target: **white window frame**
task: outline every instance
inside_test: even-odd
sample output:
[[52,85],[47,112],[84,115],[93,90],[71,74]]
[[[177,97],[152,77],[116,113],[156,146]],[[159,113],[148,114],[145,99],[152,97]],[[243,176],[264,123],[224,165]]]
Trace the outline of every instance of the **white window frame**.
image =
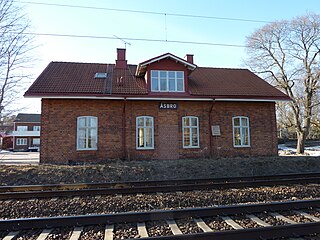
[[[186,117],[182,117],[182,132],[183,148],[200,148],[199,128],[199,118],[195,116],[184,116]],[[184,123],[184,119],[189,119],[190,124],[192,119],[196,119],[197,121],[197,125],[195,126],[185,126]],[[192,129],[197,129],[197,146],[193,145],[192,131],[193,133]],[[189,145],[185,145],[185,129],[188,128],[189,128],[189,135],[190,141]]]
[[36,126],[33,126],[33,131],[40,131],[41,129],[42,128],[38,125],[34,125]]
[[16,145],[18,146],[20,146],[25,145],[23,146],[27,145],[27,138],[17,138],[16,141]]
[[[243,116],[236,116],[232,118],[233,132],[233,146],[236,147],[250,147],[250,128],[249,117]],[[240,135],[240,145],[236,145],[235,138],[235,129],[239,129]],[[248,144],[243,144],[244,134],[244,129],[247,129],[248,135]],[[246,119],[247,121],[247,126],[242,125],[242,119]],[[235,124],[235,119],[239,119],[239,124],[241,125],[237,126]]]
[[17,127],[17,131],[21,132],[24,131],[28,131],[28,126],[20,125],[18,126]]
[[[151,116],[140,116],[136,117],[136,149],[139,150],[143,150],[154,149],[154,118]],[[147,128],[151,128],[152,132],[151,146],[149,147],[146,146],[147,144],[146,145],[147,140],[146,136],[147,136],[146,132]],[[143,132],[144,139],[143,137],[144,144],[143,144],[144,146],[142,147],[139,146],[139,129],[142,128],[144,133]],[[146,126],[146,120],[151,118],[152,126]],[[138,123],[140,119],[143,119],[143,126],[139,126]]]
[[[78,117],[77,118],[77,150],[97,150],[98,142],[98,118],[94,116],[80,116]],[[93,129],[95,129],[95,137],[96,147],[93,147],[89,148],[88,145],[88,141],[89,131]],[[86,123],[88,123],[91,118],[96,120],[96,126],[89,126],[87,125],[83,127],[80,127],[80,120],[82,119],[86,119]],[[80,147],[80,136],[79,134],[81,129],[85,131],[85,146],[84,148]]]
[[[32,145],[40,145],[40,138],[33,138],[32,141]],[[33,142],[36,140],[39,142],[37,143]]]
[[[185,92],[185,86],[184,75],[184,71],[174,71],[158,70],[151,70],[150,78],[151,84],[151,91],[154,92]],[[174,78],[175,86],[175,90],[169,90],[169,72],[174,72],[175,76]],[[165,72],[166,74],[166,86],[167,86],[166,90],[161,90],[161,85],[160,76],[161,72]],[[154,90],[154,87],[152,79],[153,79],[153,73],[157,73],[157,78],[158,90]],[[179,91],[177,90],[178,86],[178,79],[181,79],[183,84],[183,89]],[[182,73],[182,78],[178,78],[177,76],[177,72]]]

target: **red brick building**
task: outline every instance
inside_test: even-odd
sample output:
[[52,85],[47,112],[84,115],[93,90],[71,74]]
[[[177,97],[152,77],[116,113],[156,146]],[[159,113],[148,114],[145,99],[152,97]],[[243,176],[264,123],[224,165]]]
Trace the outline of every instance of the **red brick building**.
[[41,115],[39,114],[33,114],[19,113],[15,119],[14,122],[14,131],[12,132],[13,140],[13,150],[16,151],[38,151],[40,147],[40,137],[41,119]]
[[266,156],[277,155],[277,144],[275,110],[275,101],[283,100],[288,101],[289,97],[273,87],[247,69],[200,68],[193,63],[193,54],[183,59],[169,53],[153,58],[136,65],[127,64],[125,49],[118,49],[116,63],[110,64],[51,62],[26,92],[25,97],[42,97],[41,134],[41,146],[40,159],[42,163],[104,162],[110,159],[125,159],[130,160],[196,158],[223,156]]

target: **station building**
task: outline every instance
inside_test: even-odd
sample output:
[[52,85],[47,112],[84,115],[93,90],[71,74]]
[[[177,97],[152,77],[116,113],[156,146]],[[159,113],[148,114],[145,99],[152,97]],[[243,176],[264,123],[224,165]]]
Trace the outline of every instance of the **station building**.
[[111,159],[140,160],[163,160],[193,158],[240,156],[277,156],[277,136],[275,106],[275,101],[290,101],[289,97],[246,69],[237,69],[202,67],[195,65],[192,54],[183,59],[168,52],[135,65],[126,63],[126,49],[117,49],[117,57],[115,63],[107,64],[67,62],[51,62],[44,70],[27,91],[24,96],[42,98],[40,163],[66,164],[80,162],[106,162]]

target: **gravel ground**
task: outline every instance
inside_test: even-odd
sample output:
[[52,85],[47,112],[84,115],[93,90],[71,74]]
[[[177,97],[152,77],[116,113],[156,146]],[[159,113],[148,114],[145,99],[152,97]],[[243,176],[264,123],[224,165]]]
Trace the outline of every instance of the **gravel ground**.
[[313,222],[313,221],[298,214],[296,214],[292,212],[283,211],[285,212],[280,212],[280,214],[288,218],[289,219],[298,223],[304,223]]
[[119,195],[95,197],[68,198],[45,199],[6,201],[0,202],[0,218],[4,219],[32,217],[41,217],[65,215],[98,214],[131,211],[146,211],[158,209],[177,209],[191,207],[204,207],[218,205],[225,205],[241,203],[274,201],[316,198],[320,198],[320,185],[313,184],[304,186],[293,186],[265,187],[245,189],[228,189],[224,190],[198,191],[171,193],[136,195]]
[[147,222],[146,225],[147,230],[150,237],[161,236],[166,236],[173,235],[173,234],[168,224],[164,221],[154,221],[152,222]]
[[58,240],[69,239],[72,233],[73,229],[72,227],[68,227],[64,228],[58,228],[53,230],[46,239],[47,240]]
[[232,227],[229,225],[224,221],[221,218],[217,217],[212,217],[208,218],[203,218],[203,220],[209,227],[215,231],[219,231],[232,230]]
[[194,219],[177,219],[176,222],[179,228],[183,234],[189,234],[203,232],[197,225],[193,220]]
[[262,220],[263,221],[273,226],[283,225],[287,224],[287,223],[281,220],[277,219],[276,219],[268,214],[266,213],[258,213],[254,215],[256,216]]
[[156,160],[144,161],[110,161],[110,163],[102,165],[83,165],[79,166],[55,165],[25,166],[3,165],[0,169],[0,185],[16,185],[39,184],[97,182],[120,181],[147,180],[179,179],[202,178],[227,177],[243,176],[264,175],[311,172],[320,172],[320,157],[289,157],[281,156],[283,157],[255,158],[231,158],[209,159],[189,159],[160,161]]
[[90,226],[84,227],[84,230],[82,234],[81,235],[79,240],[90,240],[88,239],[95,240],[103,240],[104,238],[104,226],[99,226],[100,225],[96,226]]
[[31,230],[33,231],[25,230],[21,231],[19,235],[18,235],[16,239],[19,240],[36,240],[39,235],[40,235],[41,231],[42,230],[36,229],[38,230]]
[[139,238],[139,235],[135,224],[131,224],[129,223],[127,224],[117,224],[115,229],[114,232],[114,239],[118,239],[135,238]]
[[240,214],[239,215],[233,216],[232,217],[233,220],[237,223],[244,228],[256,228],[261,227],[261,226],[257,224],[253,221],[244,216],[245,215]]

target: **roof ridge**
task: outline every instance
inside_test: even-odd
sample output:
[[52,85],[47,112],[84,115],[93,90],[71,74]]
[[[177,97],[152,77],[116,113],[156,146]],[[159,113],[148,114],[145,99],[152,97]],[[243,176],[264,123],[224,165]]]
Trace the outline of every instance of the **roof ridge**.
[[229,70],[246,70],[251,72],[249,69],[245,68],[228,67],[199,67],[199,66],[196,68],[201,69],[199,68],[204,69],[214,69]]
[[[114,66],[117,64],[113,63],[105,63],[89,62],[77,62],[61,61],[52,61],[48,64],[56,64],[54,63],[61,64],[81,64],[96,65],[110,65]],[[127,66],[132,66],[136,67],[138,65],[136,64],[127,64]]]

